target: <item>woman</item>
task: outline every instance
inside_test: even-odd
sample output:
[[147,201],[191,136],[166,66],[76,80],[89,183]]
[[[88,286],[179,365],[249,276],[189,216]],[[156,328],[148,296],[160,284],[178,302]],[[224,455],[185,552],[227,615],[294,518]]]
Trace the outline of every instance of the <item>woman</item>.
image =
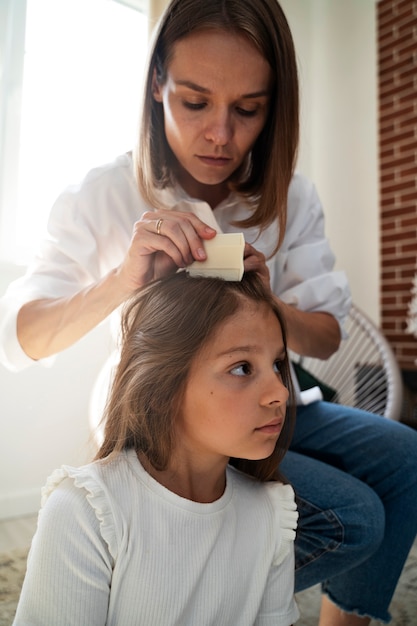
[[[293,172],[298,142],[298,89],[295,54],[287,22],[276,0],[211,0],[173,0],[162,17],[150,52],[139,139],[132,162],[129,154],[90,173],[78,188],[65,191],[50,214],[49,234],[32,269],[23,280],[11,286],[2,303],[2,362],[16,369],[64,350],[103,320],[143,284],[205,258],[204,241],[221,232],[243,231],[245,238],[245,270],[255,270],[280,301],[288,333],[288,347],[299,354],[326,358],[339,347],[343,321],[351,302],[345,274],[333,271],[334,258],[324,234],[323,213],[313,185]],[[371,617],[389,621],[388,605],[417,529],[417,434],[403,425],[355,410],[319,402],[303,407],[300,396],[293,442],[282,466],[298,497],[300,519],[296,547],[296,590],[321,582],[325,591],[320,625],[368,624]]]

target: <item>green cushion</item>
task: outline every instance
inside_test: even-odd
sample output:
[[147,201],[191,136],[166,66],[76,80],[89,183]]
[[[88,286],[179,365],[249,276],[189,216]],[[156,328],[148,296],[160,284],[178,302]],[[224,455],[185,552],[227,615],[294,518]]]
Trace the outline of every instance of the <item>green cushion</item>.
[[317,386],[319,387],[322,393],[324,400],[330,402],[337,402],[337,390],[336,390],[317,378],[298,363],[292,362],[297,378],[301,391]]

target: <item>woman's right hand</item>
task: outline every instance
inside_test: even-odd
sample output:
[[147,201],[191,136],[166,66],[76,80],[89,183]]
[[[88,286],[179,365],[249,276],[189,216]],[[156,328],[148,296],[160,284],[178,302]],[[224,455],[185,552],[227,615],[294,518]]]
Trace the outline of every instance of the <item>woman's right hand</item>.
[[165,276],[181,267],[185,267],[195,260],[206,259],[202,240],[214,238],[216,231],[205,224],[193,214],[164,210],[145,213],[134,226],[132,238],[124,260],[120,266],[111,271],[96,283],[91,284],[70,296],[30,301],[21,307],[17,320],[17,335],[21,346],[26,354],[34,360],[48,357],[65,349],[77,341],[102,321],[113,311],[131,296],[134,291],[155,279]]
[[189,265],[195,260],[203,262],[206,258],[203,243],[203,239],[211,239],[216,235],[216,231],[207,225],[192,213],[169,210],[158,210],[144,213],[134,226],[132,238],[125,259],[118,269],[118,277],[128,295],[138,288],[143,286],[151,281],[165,276]]

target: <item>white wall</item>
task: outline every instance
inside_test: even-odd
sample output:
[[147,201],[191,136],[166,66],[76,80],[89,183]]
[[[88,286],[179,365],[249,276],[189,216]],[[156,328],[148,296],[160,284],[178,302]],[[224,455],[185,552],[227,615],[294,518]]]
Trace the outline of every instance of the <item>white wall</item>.
[[315,182],[324,206],[328,236],[337,258],[337,267],[346,271],[350,282],[354,301],[367,312],[375,322],[379,324],[379,237],[377,113],[376,5],[374,0],[281,0],[281,4],[287,16],[292,29],[298,54],[302,95],[302,130],[299,169]]
[[[0,366],[0,519],[33,513],[39,509],[41,487],[52,470],[63,464],[81,464],[91,459],[94,448],[90,435],[88,416],[90,391],[102,364],[110,353],[112,344],[108,323],[105,323],[57,358],[52,367],[33,366],[19,373],[12,373]],[[0,265],[0,295],[4,292],[5,285],[22,273],[22,268]]]
[[[324,204],[329,238],[338,258],[338,267],[347,270],[356,303],[363,307],[378,322],[378,195],[377,188],[375,14],[375,0],[283,0],[282,5],[288,16],[294,35],[299,57],[302,94],[302,137],[299,168],[315,181]],[[90,458],[88,411],[90,391],[101,364],[110,352],[109,328],[104,325],[57,358],[55,365],[47,369],[37,366],[18,374],[13,374],[0,367],[0,518],[35,512],[38,508],[40,489],[50,472],[63,463],[80,464]],[[0,295],[9,282],[23,271],[21,267],[0,266]]]

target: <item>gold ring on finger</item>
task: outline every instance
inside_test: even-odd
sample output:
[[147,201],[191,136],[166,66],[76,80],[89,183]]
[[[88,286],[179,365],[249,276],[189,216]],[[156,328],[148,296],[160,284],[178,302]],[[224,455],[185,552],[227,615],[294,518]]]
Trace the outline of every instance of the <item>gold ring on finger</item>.
[[156,227],[156,232],[159,236],[161,233],[161,229],[163,221],[163,219],[161,218],[157,220]]

